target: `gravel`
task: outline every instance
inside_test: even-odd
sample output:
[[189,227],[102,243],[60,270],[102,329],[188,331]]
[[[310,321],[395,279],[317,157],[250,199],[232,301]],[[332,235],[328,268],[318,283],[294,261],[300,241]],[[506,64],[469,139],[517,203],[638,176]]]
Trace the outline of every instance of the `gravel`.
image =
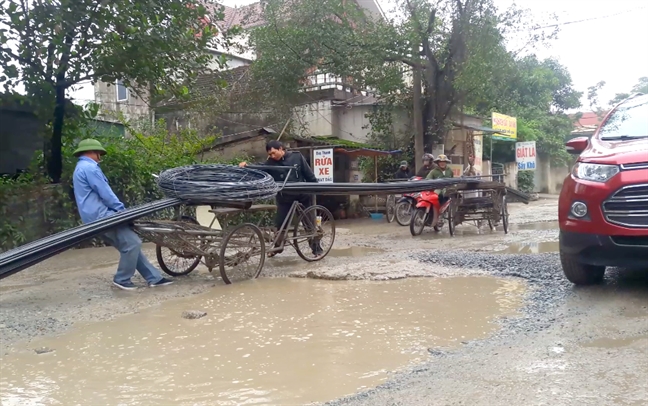
[[463,346],[454,350],[429,349],[430,361],[395,375],[391,380],[376,388],[324,404],[331,406],[373,403],[369,400],[408,386],[413,381],[422,379],[420,374],[434,374],[440,358],[464,357],[466,348],[476,351],[489,345],[506,340],[513,342],[521,335],[526,338],[551,326],[558,319],[563,317],[561,307],[572,290],[571,284],[564,278],[557,253],[525,254],[490,254],[468,251],[434,251],[415,255],[418,261],[436,266],[454,268],[457,272],[454,276],[486,275],[524,279],[529,285],[528,295],[518,317],[498,319],[503,328],[485,340],[462,342]]

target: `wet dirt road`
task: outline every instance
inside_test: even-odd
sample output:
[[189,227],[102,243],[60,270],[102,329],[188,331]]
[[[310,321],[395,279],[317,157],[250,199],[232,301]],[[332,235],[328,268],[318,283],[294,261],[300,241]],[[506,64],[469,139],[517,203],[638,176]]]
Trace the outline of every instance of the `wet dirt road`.
[[[648,283],[645,273],[620,270],[610,272],[604,286],[576,290],[563,280],[555,250],[556,233],[556,200],[545,200],[528,205],[511,205],[512,230],[508,235],[461,226],[455,238],[430,232],[413,240],[406,228],[371,220],[339,223],[335,249],[322,263],[306,264],[290,252],[267,261],[265,277],[291,276],[305,279],[259,279],[248,286],[227,286],[201,269],[170,287],[129,292],[115,291],[108,286],[117,258],[111,248],[69,252],[0,282],[0,335],[1,339],[0,404],[73,404],[106,403],[105,374],[139,403],[122,399],[122,404],[296,404],[331,401],[331,405],[636,405],[648,402]],[[180,319],[183,310],[205,310],[208,316],[197,320]],[[153,340],[162,353],[138,351],[138,344]],[[155,392],[135,383],[152,381],[165,389]],[[257,341],[254,334],[271,337],[274,346]],[[85,377],[88,387],[68,383]],[[254,287],[268,285],[253,296]],[[182,388],[172,386],[171,374]],[[216,298],[229,304],[218,307]],[[293,362],[307,358],[313,363]],[[393,340],[379,339],[385,333]],[[91,384],[94,375],[101,384]],[[161,362],[167,366],[160,375]]]

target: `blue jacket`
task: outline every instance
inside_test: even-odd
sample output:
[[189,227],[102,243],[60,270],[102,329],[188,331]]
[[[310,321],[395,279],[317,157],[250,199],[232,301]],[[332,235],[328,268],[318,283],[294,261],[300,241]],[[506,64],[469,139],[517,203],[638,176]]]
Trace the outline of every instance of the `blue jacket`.
[[125,209],[124,205],[114,193],[108,183],[108,181],[98,164],[90,158],[80,156],[73,175],[73,183],[74,193],[79,213],[83,223],[88,223],[97,220]]

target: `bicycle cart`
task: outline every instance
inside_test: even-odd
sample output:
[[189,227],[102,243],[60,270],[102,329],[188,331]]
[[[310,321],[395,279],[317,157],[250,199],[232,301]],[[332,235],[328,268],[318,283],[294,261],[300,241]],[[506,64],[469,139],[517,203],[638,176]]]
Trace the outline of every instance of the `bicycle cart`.
[[446,193],[451,200],[450,204],[446,211],[446,215],[450,234],[454,235],[456,226],[469,221],[474,221],[478,228],[482,221],[486,221],[492,231],[501,223],[504,231],[507,235],[509,227],[509,216],[507,202],[507,190],[505,184],[497,182],[481,182],[478,186],[467,184],[461,184],[447,188]]
[[[234,203],[212,204],[210,212],[214,217],[209,226],[200,225],[194,217],[184,215],[183,207],[176,207],[175,220],[160,220],[136,222],[134,229],[143,239],[156,243],[156,254],[159,265],[164,272],[173,276],[189,275],[202,262],[211,273],[218,266],[222,280],[227,284],[258,277],[262,271],[267,254],[273,255],[282,251],[286,245],[292,246],[300,257],[308,262],[319,261],[328,255],[335,239],[335,224],[331,212],[323,206],[316,205],[306,208],[301,203],[294,201],[282,225],[278,230],[273,227],[265,227],[248,222],[229,227],[229,219],[242,213],[256,213],[277,210],[274,205],[254,205],[250,202]],[[253,168],[265,170],[270,168],[262,166],[249,166]],[[222,226],[218,229],[212,228],[217,221]],[[294,168],[280,168],[290,170]]]

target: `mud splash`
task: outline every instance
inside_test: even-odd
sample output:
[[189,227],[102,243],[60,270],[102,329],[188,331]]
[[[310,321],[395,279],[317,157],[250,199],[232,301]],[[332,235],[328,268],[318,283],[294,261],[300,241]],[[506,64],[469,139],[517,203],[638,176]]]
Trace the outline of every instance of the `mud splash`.
[[[388,377],[388,373],[428,357],[427,348],[458,346],[461,342],[485,337],[497,329],[495,318],[514,314],[521,303],[525,285],[520,281],[481,277],[408,279],[390,282],[339,282],[290,279],[262,279],[225,287],[220,286],[203,295],[176,301],[107,322],[83,325],[60,337],[39,340],[2,359],[0,367],[0,405],[64,404],[139,405],[254,405],[300,404],[331,400],[380,383]],[[179,315],[187,309],[207,311],[207,316],[197,320],[184,320]],[[52,352],[36,354],[34,348],[49,348]]]

